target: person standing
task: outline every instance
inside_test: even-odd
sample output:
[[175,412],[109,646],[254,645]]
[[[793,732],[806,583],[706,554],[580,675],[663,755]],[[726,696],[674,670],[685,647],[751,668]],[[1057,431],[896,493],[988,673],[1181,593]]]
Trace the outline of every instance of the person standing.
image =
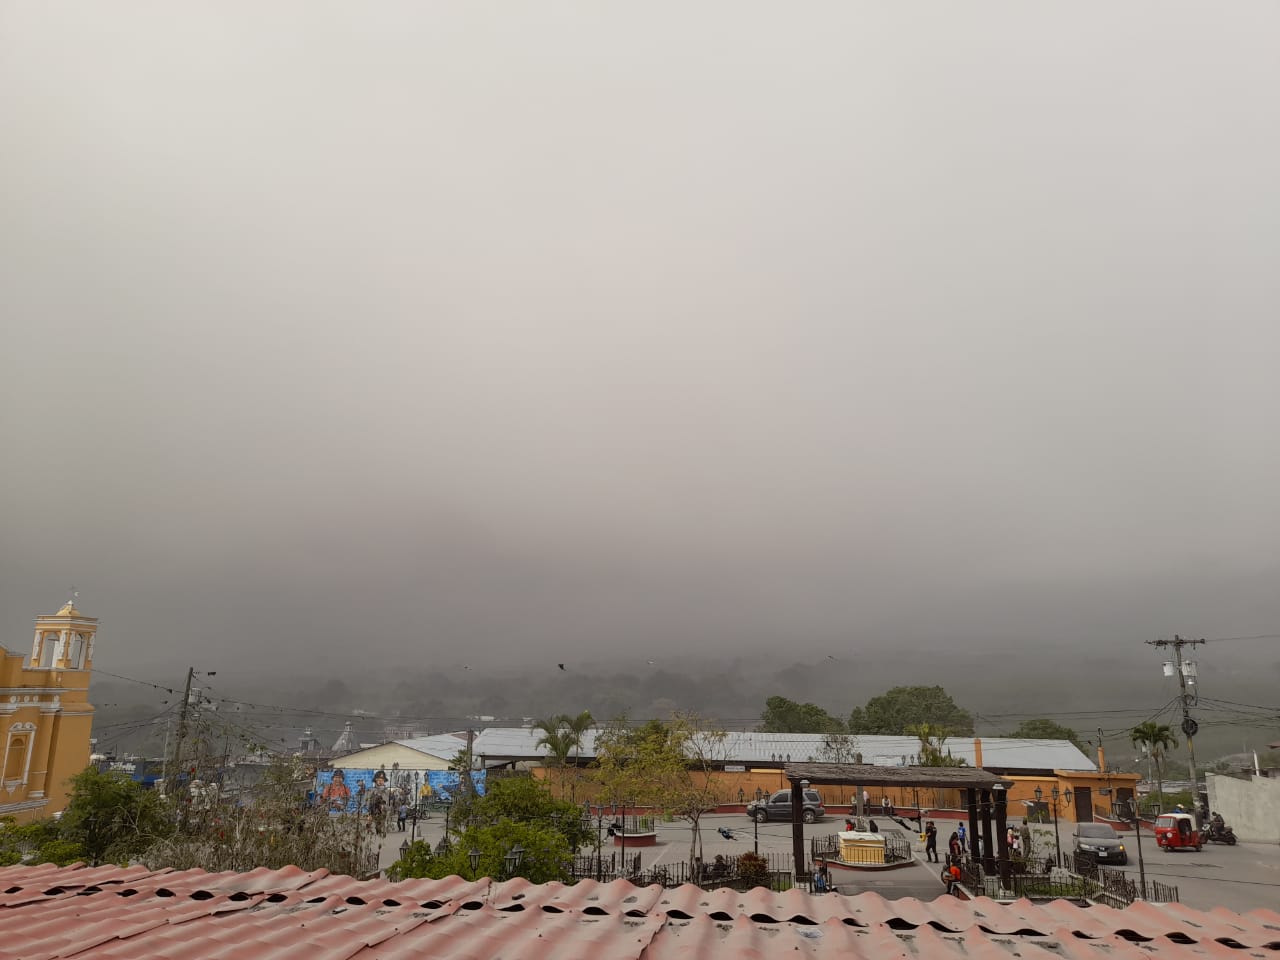
[[931,820],[926,823],[925,833],[926,843],[925,847],[926,857],[926,862],[938,862],[937,847],[937,830],[934,821]]
[[953,831],[948,843],[949,853],[947,861],[948,864],[955,864],[960,862],[961,856],[961,849],[957,832]]
[[967,852],[967,832],[965,824],[961,823],[958,827],[957,831],[957,835],[959,842],[961,852]]

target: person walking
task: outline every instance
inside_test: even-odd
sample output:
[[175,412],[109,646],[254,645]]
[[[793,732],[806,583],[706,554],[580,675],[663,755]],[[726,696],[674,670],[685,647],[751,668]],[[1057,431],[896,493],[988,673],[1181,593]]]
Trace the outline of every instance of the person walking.
[[962,823],[958,826],[957,833],[960,846],[961,852],[967,852],[967,835],[966,826]]
[[949,838],[948,845],[949,852],[947,862],[949,864],[955,864],[960,862],[961,856],[961,849],[958,837],[958,832],[954,831]]
[[938,862],[937,847],[937,829],[933,820],[927,822],[925,830],[925,837],[926,843],[925,847],[926,857],[926,862]]
[[402,800],[397,809],[397,819],[399,832],[405,832],[408,815],[408,804]]

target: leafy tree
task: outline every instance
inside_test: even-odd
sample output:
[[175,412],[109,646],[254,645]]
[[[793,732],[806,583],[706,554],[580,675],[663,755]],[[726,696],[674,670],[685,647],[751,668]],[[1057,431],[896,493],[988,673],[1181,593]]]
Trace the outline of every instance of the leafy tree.
[[[1131,729],[1131,745],[1145,747],[1154,764],[1157,780],[1157,792],[1163,797],[1163,767],[1166,751],[1177,746],[1178,742],[1170,726],[1152,721],[1147,721]],[[1159,808],[1163,812],[1163,803]]]
[[597,735],[594,778],[599,787],[602,798],[615,805],[639,804],[661,808],[665,797],[665,786],[686,762],[679,745],[672,744],[672,733],[667,725],[658,720],[651,720],[639,727],[631,728],[625,717],[619,717]]
[[852,734],[883,735],[911,735],[912,729],[924,724],[944,728],[952,735],[970,736],[974,733],[973,715],[956,704],[941,686],[905,686],[894,688],[868,701],[865,707],[854,707],[849,719],[848,732]]
[[749,850],[738,857],[738,875],[748,886],[770,886],[771,880],[771,874],[767,859]]
[[1077,733],[1073,730],[1050,719],[1044,718],[1037,718],[1023,721],[1012,733],[1006,735],[1012,738],[1031,739],[1064,740],[1071,742],[1083,752],[1085,748]]
[[707,729],[701,720],[692,714],[677,714],[668,724],[653,719],[637,729],[628,728],[624,717],[616,721],[598,735],[595,777],[604,797],[614,804],[640,804],[654,807],[688,821],[690,825],[690,864],[701,854],[700,820],[722,800],[723,786],[717,772],[723,765],[726,737],[723,731]]
[[767,699],[759,728],[760,732],[789,733],[811,733],[836,734],[845,732],[845,724],[840,718],[832,716],[824,709],[812,703],[798,703],[787,698],[774,695]]
[[94,767],[88,767],[70,779],[71,793],[58,827],[59,838],[78,845],[84,856],[94,865],[105,861],[124,862],[138,855],[157,840],[174,832],[173,821],[168,807],[156,791],[146,789],[121,771],[101,772]]
[[944,745],[949,733],[945,728],[925,723],[912,728],[907,732],[918,737],[920,744],[920,765],[930,767],[953,767],[966,766],[967,762],[963,759],[953,757]]
[[[573,803],[554,797],[546,785],[528,776],[518,776],[492,780],[483,796],[461,797],[455,802],[450,825],[461,835],[467,824],[494,825],[506,821],[547,826],[560,832],[571,850],[595,845],[596,835],[583,821],[581,810]],[[455,845],[460,841],[450,837],[450,843]]]
[[51,863],[62,866],[87,860],[83,847],[78,843],[64,839],[61,834],[59,822],[49,819],[17,825],[13,817],[5,817],[0,822],[0,866],[12,865],[25,861],[36,863]]
[[[453,875],[474,879],[483,876],[501,878],[520,876],[534,883],[569,880],[572,851],[564,833],[548,825],[504,819],[492,823],[471,825],[458,834],[453,842],[434,851],[423,841],[418,841],[390,869],[391,878],[397,880],[413,877],[441,878]],[[513,870],[508,867],[508,856],[518,849],[521,854],[518,866]],[[479,852],[477,867],[473,870],[470,862],[472,850]]]

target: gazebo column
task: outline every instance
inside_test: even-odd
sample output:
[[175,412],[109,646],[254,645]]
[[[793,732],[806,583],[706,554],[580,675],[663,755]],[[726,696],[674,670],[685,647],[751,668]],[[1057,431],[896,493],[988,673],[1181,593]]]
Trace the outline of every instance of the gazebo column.
[[805,857],[803,831],[803,789],[800,781],[792,781],[791,785],[793,857],[796,882],[799,881],[801,873],[806,872],[805,868],[806,862]]
[[998,867],[1001,883],[1004,888],[1008,889],[1011,882],[1012,867],[1007,832],[1007,804],[1005,795],[1007,791],[1003,789],[996,789],[995,794],[995,812],[997,833]]
[[980,799],[982,830],[982,862],[984,874],[995,874],[996,868],[992,830],[992,813],[990,791],[983,789],[980,793]]
[[978,856],[979,836],[978,825],[977,792],[976,788],[970,787],[965,790],[968,820],[969,855],[971,860],[976,860]]

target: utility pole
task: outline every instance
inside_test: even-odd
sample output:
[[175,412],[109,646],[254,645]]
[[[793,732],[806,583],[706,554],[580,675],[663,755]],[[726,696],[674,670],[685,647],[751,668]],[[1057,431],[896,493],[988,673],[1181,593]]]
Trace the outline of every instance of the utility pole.
[[467,744],[465,756],[465,768],[460,778],[464,794],[469,797],[474,796],[476,792],[472,775],[474,742],[475,732],[474,728],[468,728],[467,733]]
[[186,679],[184,692],[180,708],[178,726],[176,737],[173,767],[165,790],[171,798],[175,794],[177,781],[181,774],[183,744],[188,732],[188,725],[187,721],[192,685],[195,672],[194,667],[189,667]]
[[1193,739],[1198,731],[1198,723],[1190,715],[1190,710],[1199,697],[1195,692],[1190,690],[1187,680],[1188,668],[1194,669],[1194,663],[1187,661],[1185,667],[1182,655],[1182,647],[1205,643],[1203,639],[1198,640],[1188,639],[1175,635],[1172,641],[1161,639],[1146,642],[1158,648],[1172,647],[1174,654],[1174,668],[1180,687],[1183,719],[1181,725],[1181,729],[1186,739],[1189,757],[1189,770],[1192,787],[1192,807],[1198,823],[1200,802]]

